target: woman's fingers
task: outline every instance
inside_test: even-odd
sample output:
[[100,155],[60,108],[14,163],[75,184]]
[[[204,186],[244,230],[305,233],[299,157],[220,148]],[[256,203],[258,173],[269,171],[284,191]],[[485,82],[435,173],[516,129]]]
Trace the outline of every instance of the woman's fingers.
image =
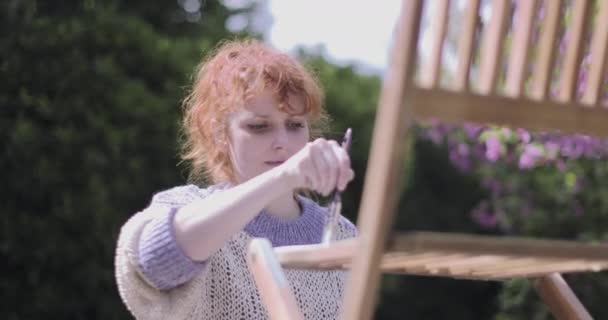
[[316,163],[315,158],[319,156],[315,154],[319,151],[317,151],[312,143],[307,147],[309,148],[307,158],[308,161],[303,162],[303,174],[309,177],[311,184],[308,188],[318,191],[323,182],[323,178],[321,172],[322,164]]
[[337,157],[339,164],[339,168],[338,179],[336,184],[338,189],[342,191],[345,189],[347,184],[351,181],[354,176],[354,172],[351,168],[351,164],[350,159],[346,151],[342,148],[337,150]]
[[327,195],[337,188],[337,183],[340,171],[339,164],[338,160],[334,152],[331,148],[324,148],[323,153],[324,159],[328,166],[328,170],[325,177],[325,183],[326,183],[324,187],[325,195]]
[[316,185],[314,190],[324,195],[328,193],[327,190],[330,186],[329,185],[328,175],[331,170],[331,166],[329,162],[326,158],[327,157],[325,147],[325,143],[323,139],[317,139],[312,143],[310,150],[310,158],[313,163],[316,170],[316,176],[319,177],[317,185]]
[[350,160],[348,155],[344,148],[340,146],[337,142],[332,140],[328,142],[331,146],[333,157],[333,161],[335,161],[335,165],[336,171],[333,173],[336,178],[332,190],[337,189],[341,191],[345,188],[347,181],[346,182],[347,175],[347,171],[350,167]]
[[343,190],[348,182],[352,179],[352,173],[349,173],[350,169],[350,158],[344,149],[335,141],[330,141],[318,139],[315,146],[320,149],[322,158],[315,157],[315,162],[320,171],[323,181],[319,191],[320,191],[325,195],[327,195],[336,189]]
[[304,187],[315,191],[328,196],[333,190],[337,189],[341,191],[345,189],[347,184],[353,179],[354,173],[350,167],[351,163],[347,152],[335,141],[328,141],[324,139],[318,139],[313,142],[309,142],[300,152],[285,163],[282,169],[292,173],[287,174],[288,180],[300,176],[296,180],[294,187]]

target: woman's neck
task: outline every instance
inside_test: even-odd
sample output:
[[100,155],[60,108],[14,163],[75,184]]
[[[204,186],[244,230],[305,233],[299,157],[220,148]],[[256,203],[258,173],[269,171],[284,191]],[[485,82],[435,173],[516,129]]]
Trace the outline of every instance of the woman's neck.
[[301,208],[293,193],[290,192],[283,195],[279,196],[273,201],[266,206],[267,212],[275,216],[286,219],[294,219],[299,217],[301,213]]

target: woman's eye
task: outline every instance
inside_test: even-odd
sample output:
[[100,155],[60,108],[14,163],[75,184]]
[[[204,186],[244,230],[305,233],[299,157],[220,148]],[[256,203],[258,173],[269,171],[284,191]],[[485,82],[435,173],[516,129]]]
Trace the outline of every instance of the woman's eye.
[[266,124],[248,124],[248,128],[255,131],[260,131],[265,129],[269,126]]
[[300,122],[291,122],[289,123],[288,124],[288,128],[291,129],[297,130],[298,129],[304,128],[304,124]]

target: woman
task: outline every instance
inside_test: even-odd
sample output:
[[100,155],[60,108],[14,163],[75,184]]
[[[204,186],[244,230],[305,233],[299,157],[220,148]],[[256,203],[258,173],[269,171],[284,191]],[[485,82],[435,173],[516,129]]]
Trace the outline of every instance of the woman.
[[[193,184],[173,188],[156,194],[147,208],[134,215],[122,228],[116,252],[116,276],[121,297],[134,316],[143,319],[267,319],[266,314],[245,259],[248,242],[254,237],[267,237],[274,246],[313,244],[321,241],[327,210],[301,194],[305,189],[327,195],[335,189],[343,190],[354,176],[347,153],[336,142],[319,138],[311,142],[311,135],[328,120],[322,106],[322,93],[314,78],[294,59],[255,40],[242,40],[224,43],[200,65],[190,94],[185,101],[183,128],[185,136],[183,158],[191,164],[191,180],[198,181],[205,178],[213,183],[210,187],[201,188]],[[307,319],[332,319],[338,317],[345,279],[344,271],[285,270],[301,310]],[[346,219],[340,216],[337,239],[356,236],[356,228]]]

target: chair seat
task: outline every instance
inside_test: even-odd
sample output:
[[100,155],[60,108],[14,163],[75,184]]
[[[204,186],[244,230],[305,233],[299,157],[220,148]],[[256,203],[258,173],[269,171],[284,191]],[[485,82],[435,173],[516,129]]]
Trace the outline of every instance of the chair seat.
[[[438,276],[467,279],[499,281],[514,278],[534,278],[556,273],[597,272],[608,269],[608,245],[591,244],[574,241],[554,240],[514,237],[487,236],[428,232],[409,232],[396,234],[390,238],[386,252],[382,255],[381,270],[385,273]],[[354,253],[358,251],[358,237],[328,244],[280,247],[274,249],[280,263],[287,268],[336,269],[348,269]]]

